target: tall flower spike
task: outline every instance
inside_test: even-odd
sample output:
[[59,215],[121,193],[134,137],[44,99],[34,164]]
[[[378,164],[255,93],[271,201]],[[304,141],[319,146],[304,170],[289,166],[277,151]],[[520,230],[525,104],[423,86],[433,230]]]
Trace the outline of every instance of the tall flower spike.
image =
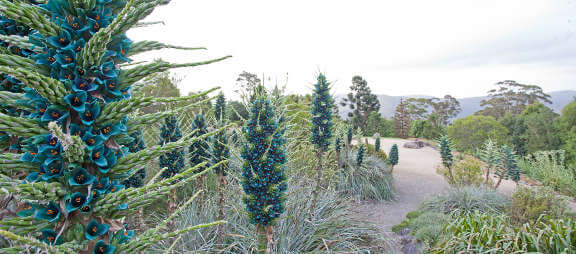
[[[135,67],[128,71],[121,70],[122,64],[128,62],[132,43],[123,33],[153,11],[156,6],[170,2],[166,0],[77,0],[29,1],[16,1],[0,0],[0,14],[5,15],[0,20],[0,70],[2,82],[0,82],[0,139],[19,137],[19,148],[0,155],[0,173],[16,170],[27,174],[20,179],[13,179],[5,175],[0,176],[0,188],[29,204],[16,214],[23,217],[17,220],[8,218],[0,222],[0,235],[10,241],[10,249],[0,249],[2,253],[6,252],[89,253],[131,252],[133,248],[141,251],[158,241],[194,229],[189,229],[164,234],[159,230],[151,237],[130,236],[133,231],[105,225],[117,225],[140,208],[168,195],[171,190],[195,178],[189,175],[185,178],[175,176],[158,185],[128,189],[122,184],[127,178],[136,174],[143,164],[166,153],[186,147],[191,143],[215,134],[211,132],[196,138],[186,137],[176,142],[171,142],[138,151],[127,149],[132,139],[128,137],[128,130],[135,132],[139,126],[129,126],[139,119],[138,109],[147,104],[195,101],[194,97],[130,99],[132,83],[160,70],[206,64],[227,58],[191,64],[172,64],[164,62],[155,66]],[[131,237],[117,237],[125,232]],[[131,244],[132,239],[136,239],[136,246]],[[177,180],[182,180],[177,184],[171,184]]]

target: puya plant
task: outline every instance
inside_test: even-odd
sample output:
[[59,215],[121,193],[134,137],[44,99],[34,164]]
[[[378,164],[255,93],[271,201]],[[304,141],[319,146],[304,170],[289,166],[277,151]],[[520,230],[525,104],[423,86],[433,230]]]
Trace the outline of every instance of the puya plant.
[[[161,177],[164,179],[170,178],[181,172],[185,166],[185,154],[184,149],[178,148],[163,154],[158,158],[159,167],[161,170]],[[164,122],[160,130],[160,138],[159,145],[163,146],[173,142],[177,142],[182,138],[182,134],[180,130],[180,125],[177,116],[172,115],[164,118]],[[167,201],[167,211],[172,213],[175,209],[177,201],[176,189],[173,189],[171,194]],[[169,224],[171,227],[172,223]]]
[[451,146],[451,144],[447,136],[442,136],[439,141],[440,153],[442,161],[442,164],[446,171],[449,182],[453,182],[454,180],[453,172],[452,171],[452,167],[454,163]]
[[[160,60],[147,64],[140,64],[124,71],[120,68],[132,55],[158,49],[174,47],[159,42],[147,41],[132,43],[124,33],[153,11],[158,5],[167,4],[168,0],[69,0],[49,0],[38,6],[20,1],[0,0],[0,15],[31,28],[28,36],[9,36],[13,44],[35,52],[28,58],[6,51],[0,51],[0,72],[23,83],[23,94],[14,93],[2,97],[2,104],[12,105],[30,113],[16,116],[0,113],[0,131],[25,139],[22,153],[0,153],[0,190],[15,196],[21,203],[17,216],[0,221],[0,235],[10,241],[10,247],[2,249],[2,253],[40,252],[45,253],[130,253],[141,252],[156,242],[223,221],[211,223],[165,232],[166,224],[174,218],[174,213],[157,225],[137,235],[123,223],[124,218],[157,200],[169,195],[170,191],[199,177],[196,169],[206,164],[201,164],[165,180],[149,183],[141,188],[125,188],[122,182],[138,172],[141,166],[164,153],[185,147],[188,143],[205,138],[213,133],[200,137],[184,137],[180,141],[155,146],[133,153],[126,146],[134,140],[129,136],[142,127],[174,114],[176,110],[139,116],[137,109],[157,103],[170,103],[194,100],[197,96],[173,98],[130,97],[131,86],[148,75],[179,67],[196,66],[220,61],[228,57],[190,64],[173,64]],[[14,170],[25,172],[25,179],[15,178],[5,175]]]
[[285,210],[285,193],[287,186],[284,171],[284,165],[286,161],[284,130],[279,124],[276,118],[274,109],[263,87],[259,85],[252,96],[249,118],[246,122],[243,130],[245,141],[241,153],[243,161],[242,170],[242,184],[245,194],[244,199],[250,222],[255,224],[258,237],[258,244],[259,252],[271,253],[273,241],[273,225],[275,221]]
[[[228,144],[228,137],[226,132],[218,132],[212,140],[212,157],[211,159],[213,164],[219,164],[219,166],[215,168],[215,173],[217,174],[218,182],[218,219],[224,219],[225,215],[224,207],[226,202],[225,191],[225,186],[227,183],[227,174],[228,166],[227,161],[230,156],[230,150]],[[224,94],[220,93],[217,97],[213,111],[214,116],[217,122],[217,126],[221,127],[225,126],[227,122],[226,113],[226,102]],[[219,226],[219,239],[222,243],[225,232],[223,224]]]
[[315,186],[312,193],[312,200],[311,211],[315,211],[315,205],[319,190],[323,167],[323,158],[324,154],[328,149],[332,135],[332,129],[333,127],[332,118],[333,100],[330,94],[330,84],[322,73],[320,73],[317,78],[317,82],[314,87],[312,109],[311,107],[312,114],[311,139],[316,149],[316,157],[318,162],[315,174]]
[[[209,162],[211,159],[210,142],[208,139],[198,139],[190,144],[188,152],[190,160],[190,166],[193,167],[207,161]],[[192,136],[196,137],[200,137],[208,133],[206,121],[204,116],[201,112],[195,116],[195,117],[192,123]],[[200,190],[204,190],[206,183],[206,175],[202,175],[197,179],[196,188]],[[203,201],[203,196],[200,192],[199,199],[200,200],[198,203],[200,209]],[[198,168],[197,172],[203,171],[207,165]]]
[[396,166],[398,164],[399,160],[399,153],[397,144],[393,144],[389,153],[388,158],[388,162],[391,167],[391,171],[393,170],[394,166]]

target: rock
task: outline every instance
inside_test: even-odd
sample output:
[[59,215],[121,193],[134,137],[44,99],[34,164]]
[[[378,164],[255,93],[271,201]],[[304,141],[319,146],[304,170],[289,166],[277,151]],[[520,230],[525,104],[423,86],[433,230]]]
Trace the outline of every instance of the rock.
[[403,147],[413,149],[419,149],[424,147],[424,142],[420,141],[410,141],[412,142],[408,142],[404,143]]

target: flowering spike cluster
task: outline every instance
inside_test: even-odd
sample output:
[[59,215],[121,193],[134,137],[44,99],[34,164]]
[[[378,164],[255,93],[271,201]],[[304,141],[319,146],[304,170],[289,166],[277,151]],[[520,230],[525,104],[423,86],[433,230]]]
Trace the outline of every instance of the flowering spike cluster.
[[375,142],[374,149],[376,152],[377,154],[380,150],[381,144],[381,140],[380,136],[377,136]]
[[[142,134],[141,129],[129,135],[134,140],[128,144],[128,149],[130,153],[135,153],[139,151],[144,150],[146,147]],[[139,169],[136,173],[129,178],[124,181],[123,183],[127,188],[134,187],[138,188],[143,186],[146,175],[146,170],[143,166],[143,168]]]
[[334,147],[337,154],[339,154],[341,152],[342,146],[342,141],[341,137],[336,137],[334,144]]
[[332,135],[332,115],[333,101],[330,92],[329,82],[328,82],[323,74],[319,74],[315,87],[313,96],[312,115],[312,142],[320,151],[325,152],[330,144],[330,139]]
[[[190,165],[194,166],[205,161],[209,161],[211,158],[211,153],[210,149],[209,140],[198,140],[190,144],[189,149]],[[192,126],[193,130],[194,131],[192,135],[196,137],[204,135],[208,133],[205,118],[203,114],[199,114],[195,116]],[[199,169],[200,171],[203,169]]]
[[348,126],[347,133],[347,144],[350,145],[351,145],[351,144],[353,137],[353,130],[351,126],[349,128]]
[[439,144],[440,148],[440,152],[442,160],[443,166],[448,169],[452,167],[453,163],[453,157],[451,149],[451,145],[450,142],[446,136],[441,136]]
[[254,224],[265,226],[272,224],[276,218],[280,216],[284,211],[285,207],[284,202],[284,197],[287,186],[285,181],[284,168],[284,164],[286,160],[284,148],[285,140],[283,136],[285,131],[279,127],[278,123],[275,119],[275,113],[270,101],[262,95],[253,97],[249,119],[243,128],[244,135],[247,142],[244,145],[241,155],[244,161],[243,166],[242,179],[242,183],[245,194],[244,200],[249,216],[250,221]]
[[356,159],[356,163],[357,167],[361,167],[362,164],[364,159],[365,151],[366,150],[364,145],[362,144],[360,144],[358,148]]
[[[228,138],[225,131],[217,133],[213,139],[212,160],[213,164],[229,159],[230,153],[228,146]],[[214,115],[218,122],[218,126],[223,126],[226,122],[226,118],[225,111],[226,103],[224,95],[220,93],[217,98],[216,103],[214,107]],[[221,173],[225,176],[227,175],[226,169],[228,165],[224,164],[222,166],[215,169],[216,174]]]
[[[161,169],[167,168],[162,172],[162,178],[168,178],[173,176],[179,173],[185,166],[185,153],[183,149],[177,149],[173,151],[164,154],[159,157],[159,165]],[[182,137],[181,131],[180,131],[178,119],[174,116],[169,116],[164,119],[165,121],[161,129],[160,141],[160,145],[164,145],[168,143],[179,141]]]
[[393,144],[389,153],[389,164],[392,166],[394,166],[398,164],[399,156],[398,152],[398,148],[397,144]]
[[[169,190],[175,188],[171,178],[152,189],[144,187],[127,189],[123,182],[140,169],[142,163],[162,154],[185,147],[189,143],[181,142],[169,143],[136,152],[129,149],[131,139],[128,132],[130,120],[128,114],[145,104],[160,100],[145,98],[130,100],[131,85],[134,81],[160,70],[211,63],[225,58],[190,64],[171,64],[163,62],[159,68],[145,65],[125,76],[118,66],[131,61],[128,57],[132,43],[123,32],[152,12],[157,5],[169,2],[164,0],[149,1],[141,0],[89,0],[83,1],[49,0],[39,4],[34,1],[16,1],[0,0],[0,34],[4,35],[0,42],[0,66],[2,92],[0,104],[18,105],[27,110],[19,114],[3,108],[0,114],[0,136],[18,136],[23,137],[21,151],[0,154],[0,170],[23,169],[27,174],[24,179],[13,179],[4,175],[0,185],[0,191],[12,194],[23,202],[17,218],[30,223],[18,226],[12,218],[0,222],[0,227],[9,231],[0,230],[0,235],[10,240],[13,248],[0,250],[2,253],[17,250],[24,252],[72,253],[110,253],[127,251],[134,233],[122,225],[122,219],[137,209],[169,194]],[[165,239],[164,235],[158,234],[154,241]],[[136,239],[145,246],[152,244]],[[190,181],[192,176],[181,180]]]

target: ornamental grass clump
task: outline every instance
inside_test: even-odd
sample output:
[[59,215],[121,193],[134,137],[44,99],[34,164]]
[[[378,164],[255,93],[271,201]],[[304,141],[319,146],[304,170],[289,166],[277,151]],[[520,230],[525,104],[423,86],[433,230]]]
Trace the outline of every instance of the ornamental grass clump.
[[285,141],[283,129],[279,125],[275,117],[275,111],[262,86],[260,86],[252,96],[250,115],[243,129],[246,142],[242,150],[241,155],[244,161],[242,169],[242,185],[246,195],[244,199],[250,222],[256,225],[256,231],[260,238],[259,247],[259,252],[271,253],[273,242],[273,225],[276,219],[285,211],[285,193],[287,186],[284,171],[284,164],[286,160],[284,148]]
[[[192,96],[175,98],[131,97],[131,86],[149,75],[173,68],[202,65],[223,60],[227,57],[192,64],[173,64],[160,60],[150,63],[140,64],[126,70],[120,70],[121,65],[130,62],[129,57],[139,53],[173,46],[151,41],[133,42],[126,37],[125,32],[151,13],[155,7],[170,2],[164,0],[150,1],[136,0],[78,1],[50,0],[37,6],[22,1],[0,0],[0,14],[31,29],[27,37],[8,36],[12,41],[33,52],[27,57],[0,50],[0,73],[17,80],[23,84],[23,96],[4,90],[1,103],[17,106],[19,110],[29,113],[16,116],[0,112],[0,131],[23,138],[22,152],[0,153],[0,190],[15,196],[19,202],[17,217],[0,220],[0,235],[9,240],[12,247],[0,251],[6,253],[46,252],[51,253],[134,253],[143,251],[156,242],[187,232],[222,222],[204,224],[165,232],[165,227],[173,217],[169,216],[165,221],[137,235],[122,221],[142,208],[169,195],[172,190],[193,181],[208,170],[198,173],[196,169],[205,167],[205,162],[164,180],[129,189],[122,183],[138,172],[144,164],[165,153],[184,148],[191,142],[206,138],[214,133],[192,138],[188,135],[177,141],[154,146],[131,153],[128,146],[134,139],[129,136],[141,128],[173,114],[173,111],[141,115],[137,109],[159,103],[188,102],[205,95],[214,89]],[[11,177],[6,175],[15,170],[23,172],[22,177]]]

